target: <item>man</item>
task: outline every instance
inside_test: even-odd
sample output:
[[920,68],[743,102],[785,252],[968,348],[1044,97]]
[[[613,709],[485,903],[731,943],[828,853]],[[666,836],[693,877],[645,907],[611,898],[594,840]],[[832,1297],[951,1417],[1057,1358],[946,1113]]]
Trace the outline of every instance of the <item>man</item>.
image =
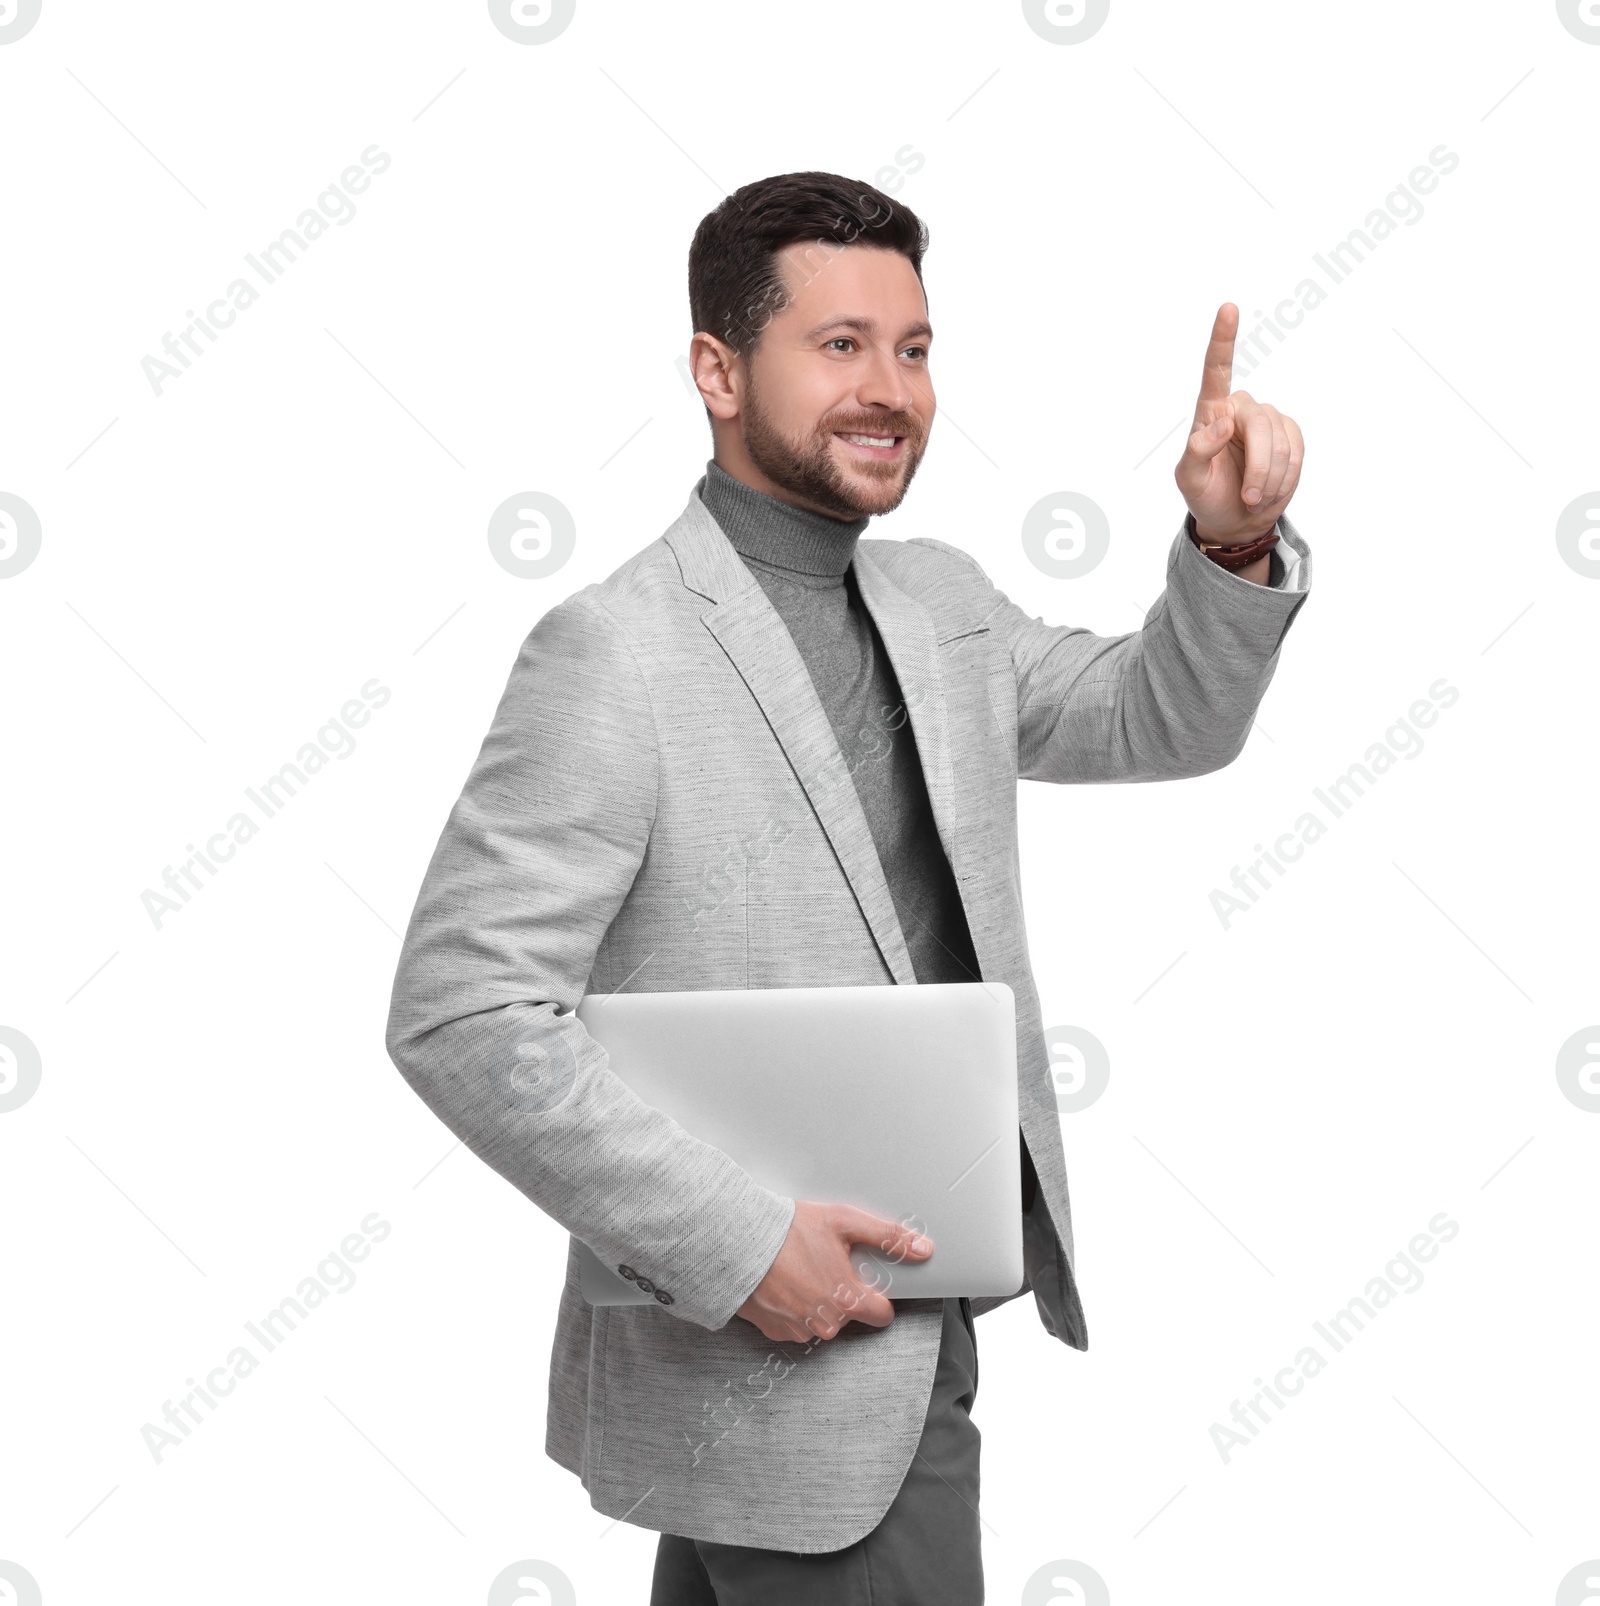
[[1015,781],[1150,781],[1212,772],[1237,756],[1310,580],[1310,552],[1283,514],[1299,478],[1304,443],[1294,421],[1229,386],[1237,308],[1218,311],[1177,483],[1190,512],[1167,555],[1167,586],[1138,631],[1114,638],[1040,623],[994,589],[975,560],[942,541],[862,539],[869,518],[898,507],[925,452],[935,411],[920,221],[869,185],[806,172],[748,184],[703,219],[690,251],[691,367],[711,422],[715,455],[675,523],[610,576],[549,610],[531,632],[423,883],[396,976],[387,1044],[399,1070],[464,1143],[655,1300],[652,1304],[588,1307],[570,1253],[552,1355],[547,1453],[580,1476],[597,1510],[659,1530],[655,1603],[981,1601],[974,1315],[1005,1300],[891,1299],[860,1283],[848,1255],[854,1241],[918,1260],[937,1250],[909,1228],[824,1201],[783,1199],[630,1092],[571,1012],[584,993],[998,980],[1016,994],[1026,1282],[1050,1335],[1086,1348],[1055,1096],[1027,954],[1017,859]]

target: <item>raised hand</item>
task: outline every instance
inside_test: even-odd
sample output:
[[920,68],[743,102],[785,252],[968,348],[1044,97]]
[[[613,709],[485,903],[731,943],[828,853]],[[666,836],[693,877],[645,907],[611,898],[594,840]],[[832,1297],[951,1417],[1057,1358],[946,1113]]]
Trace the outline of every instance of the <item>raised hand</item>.
[[1209,341],[1192,429],[1175,472],[1175,481],[1191,512],[1201,541],[1233,545],[1248,542],[1270,531],[1288,504],[1297,486],[1304,454],[1303,436],[1295,420],[1241,390],[1231,392],[1232,360],[1239,319],[1238,307],[1228,302],[1219,308]]

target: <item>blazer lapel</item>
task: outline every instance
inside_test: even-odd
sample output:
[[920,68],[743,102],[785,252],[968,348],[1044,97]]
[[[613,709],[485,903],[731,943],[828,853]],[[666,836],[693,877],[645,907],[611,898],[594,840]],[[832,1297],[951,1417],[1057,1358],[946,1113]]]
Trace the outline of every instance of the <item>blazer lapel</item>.
[[701,618],[745,681],[790,762],[836,854],[886,964],[898,984],[914,984],[916,978],[883,870],[852,780],[829,721],[788,630],[695,491],[683,513],[663,537],[676,555],[685,584],[714,604]]
[[948,723],[935,624],[927,610],[898,587],[858,543],[853,563],[861,595],[887,648],[909,715],[940,839],[959,886],[960,865],[956,854],[955,801]]

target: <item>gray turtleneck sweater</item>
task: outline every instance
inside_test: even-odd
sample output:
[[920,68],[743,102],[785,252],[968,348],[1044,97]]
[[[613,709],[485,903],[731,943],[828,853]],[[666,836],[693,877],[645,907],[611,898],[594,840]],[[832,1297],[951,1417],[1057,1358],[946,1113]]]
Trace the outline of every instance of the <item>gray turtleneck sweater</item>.
[[[919,983],[974,982],[983,979],[955,879],[939,838],[908,712],[884,643],[860,596],[853,567],[856,544],[870,519],[847,522],[797,508],[758,491],[727,474],[713,460],[696,491],[787,627],[834,731],[872,835]],[[1037,1176],[1023,1143],[1023,1210],[1032,1206]]]
[[955,880],[938,835],[908,712],[881,637],[861,599],[852,563],[857,541],[870,520],[842,521],[785,504],[736,480],[712,461],[698,492],[788,628],[830,721],[852,778],[887,880],[917,979],[921,984],[982,980]]

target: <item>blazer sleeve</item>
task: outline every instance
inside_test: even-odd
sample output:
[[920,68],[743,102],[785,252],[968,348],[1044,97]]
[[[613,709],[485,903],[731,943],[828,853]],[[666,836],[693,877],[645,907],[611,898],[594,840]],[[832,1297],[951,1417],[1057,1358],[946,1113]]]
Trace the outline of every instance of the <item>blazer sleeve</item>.
[[1298,558],[1295,590],[1254,584],[1215,565],[1180,528],[1168,553],[1165,587],[1136,632],[1104,637],[1082,627],[1045,625],[997,591],[970,556],[960,554],[984,582],[977,612],[1008,648],[1015,679],[1019,777],[1058,783],[1151,781],[1200,775],[1224,767],[1240,753],[1259,704],[1273,676],[1283,638],[1310,592],[1311,551],[1287,517],[1277,524],[1281,540]]
[[521,648],[489,731],[432,857],[406,933],[392,992],[385,1047],[406,1081],[463,1143],[610,1265],[626,1264],[653,1283],[669,1313],[714,1330],[727,1324],[769,1267],[787,1235],[795,1203],[760,1186],[734,1161],[637,1097],[610,1068],[609,1057],[571,1012],[585,992],[602,941],[647,852],[656,806],[659,752],[648,687],[619,623],[590,592],[581,592],[546,613]]

